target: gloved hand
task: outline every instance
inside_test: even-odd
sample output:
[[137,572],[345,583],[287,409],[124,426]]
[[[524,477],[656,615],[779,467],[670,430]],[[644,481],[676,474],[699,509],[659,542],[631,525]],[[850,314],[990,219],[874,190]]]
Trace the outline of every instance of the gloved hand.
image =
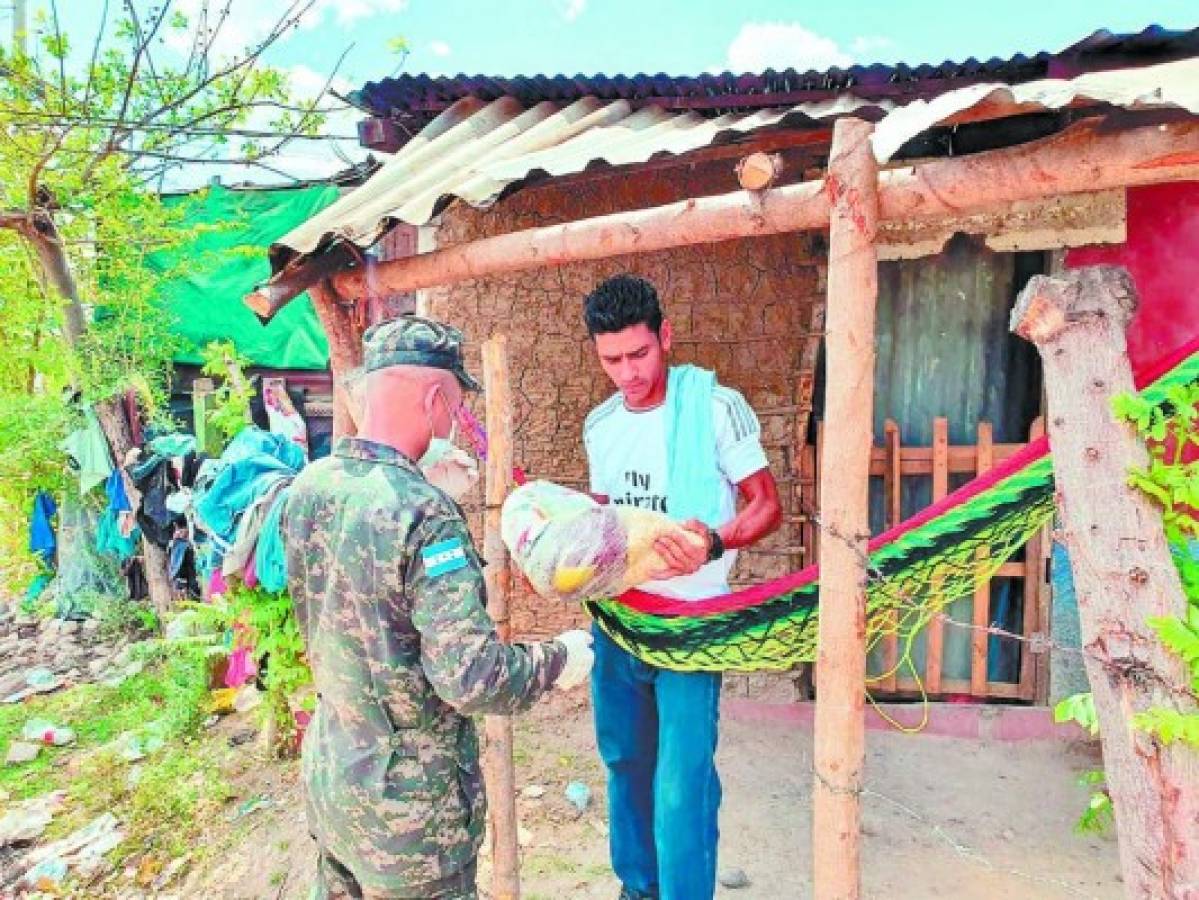
[[566,649],[566,662],[555,683],[555,687],[565,690],[575,687],[585,681],[590,673],[594,663],[594,653],[592,649],[593,637],[588,631],[573,629],[563,633],[555,639]]

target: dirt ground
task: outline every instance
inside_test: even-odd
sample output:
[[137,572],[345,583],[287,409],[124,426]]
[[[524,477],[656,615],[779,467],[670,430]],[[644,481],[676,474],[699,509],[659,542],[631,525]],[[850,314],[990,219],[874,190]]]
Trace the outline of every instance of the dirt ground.
[[[865,895],[872,898],[1121,898],[1114,839],[1076,836],[1071,829],[1085,798],[1075,776],[1097,763],[1091,748],[1059,742],[992,743],[886,732],[869,732],[864,821],[863,875]],[[607,863],[603,786],[585,695],[577,692],[544,703],[517,724],[517,756],[523,852],[522,881],[526,899],[615,898],[619,887]],[[718,889],[718,898],[791,899],[810,897],[810,808],[812,735],[807,729],[785,724],[749,723],[726,718],[722,725],[720,768],[724,784],[720,866],[742,868],[752,883],[741,890]],[[239,793],[269,798],[269,804],[244,816],[211,863],[188,874],[177,896],[299,900],[306,897],[314,868],[314,849],[305,829],[297,767],[248,767]],[[573,779],[587,783],[595,794],[590,808],[581,815],[563,798],[564,787]],[[487,885],[486,858],[480,882]]]

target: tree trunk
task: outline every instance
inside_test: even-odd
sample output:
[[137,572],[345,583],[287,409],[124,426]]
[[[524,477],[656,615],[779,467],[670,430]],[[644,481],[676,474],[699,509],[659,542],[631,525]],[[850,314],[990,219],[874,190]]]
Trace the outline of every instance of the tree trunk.
[[[142,545],[144,570],[152,606],[160,616],[169,610],[174,600],[174,593],[170,582],[167,552],[151,543],[147,538],[143,537]],[[123,466],[126,453],[133,445],[129,424],[120,397],[113,397],[95,404],[95,411],[114,458],[114,463],[118,468]]]
[[1146,465],[1148,453],[1130,430],[1112,418],[1111,396],[1135,389],[1125,343],[1125,329],[1137,304],[1135,289],[1126,269],[1098,265],[1057,277],[1035,276],[1021,294],[1013,314],[1013,330],[1036,345],[1043,359],[1058,502],[1077,593],[1086,670],[1093,690],[1108,783],[1114,806],[1123,879],[1129,897],[1178,898],[1199,896],[1199,753],[1179,741],[1167,746],[1133,727],[1132,716],[1156,706],[1189,713],[1196,709],[1185,664],[1166,649],[1145,622],[1151,616],[1186,616],[1186,600],[1164,536],[1161,513],[1141,491],[1127,485],[1128,470]]
[[[77,286],[56,227],[49,213],[39,210],[30,216],[32,228],[25,233],[36,252],[47,280],[65,300],[64,335],[72,349],[78,353],[87,325]],[[95,406],[96,414],[110,447],[115,465],[121,467],[128,451],[133,445],[129,424],[119,395],[99,401]],[[166,552],[143,537],[143,562],[151,603],[160,615],[169,609],[173,600]]]
[[362,338],[365,331],[365,323],[354,316],[355,305],[343,305],[326,280],[311,288],[309,292],[329,343],[330,364],[333,380],[333,428],[334,438],[353,436],[357,430],[351,410],[351,400],[343,380],[347,374],[362,365],[363,357]]
[[866,606],[869,466],[873,443],[872,426],[877,270],[875,239],[878,217],[877,166],[870,142],[873,126],[853,118],[836,122],[826,183],[831,210],[826,325],[827,368],[825,445],[838,448],[837,464],[822,468],[820,488],[822,527],[830,537],[822,541],[815,726],[813,805],[813,895],[820,900],[853,900],[860,896],[860,801],[865,744],[863,707],[866,669]]
[[86,329],[86,319],[76,283],[59,234],[52,217],[47,211],[38,209],[29,216],[29,227],[23,231],[35,250],[47,281],[66,302],[64,313],[64,335],[71,347],[77,349]]

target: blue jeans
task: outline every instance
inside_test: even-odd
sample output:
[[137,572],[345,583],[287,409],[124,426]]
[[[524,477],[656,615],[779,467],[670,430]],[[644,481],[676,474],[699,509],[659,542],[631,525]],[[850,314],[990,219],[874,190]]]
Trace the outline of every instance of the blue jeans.
[[607,768],[611,858],[614,871],[629,894],[665,900],[711,900],[715,892],[718,822],[721,788],[715,764],[721,676],[714,673],[682,673],[657,668],[641,662],[613,642],[595,626],[595,665],[590,679],[599,752]]

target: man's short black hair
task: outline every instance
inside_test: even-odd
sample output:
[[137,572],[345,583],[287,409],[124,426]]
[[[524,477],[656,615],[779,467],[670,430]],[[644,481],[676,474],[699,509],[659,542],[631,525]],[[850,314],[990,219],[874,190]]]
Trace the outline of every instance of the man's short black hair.
[[660,334],[663,316],[657,292],[649,281],[633,275],[623,274],[609,278],[598,285],[585,299],[584,319],[590,336],[617,332],[638,324],[645,324],[656,334]]

